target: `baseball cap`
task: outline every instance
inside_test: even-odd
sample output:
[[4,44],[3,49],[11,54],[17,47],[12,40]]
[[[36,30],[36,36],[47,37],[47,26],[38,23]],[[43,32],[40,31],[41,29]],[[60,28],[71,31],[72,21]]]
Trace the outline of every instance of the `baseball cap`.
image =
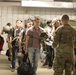
[[52,20],[52,24],[54,24],[61,19],[57,18],[53,18]]

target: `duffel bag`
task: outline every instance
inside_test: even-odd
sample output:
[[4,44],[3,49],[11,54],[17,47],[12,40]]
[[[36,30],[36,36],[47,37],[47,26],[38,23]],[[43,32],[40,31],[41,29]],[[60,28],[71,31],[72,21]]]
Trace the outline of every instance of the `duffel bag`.
[[[20,64],[20,65],[17,69],[17,74],[20,75],[33,75],[34,74],[34,70],[31,63],[30,62],[29,58],[27,56],[27,61],[24,62],[24,60],[22,64]],[[25,60],[26,58],[26,56],[24,55]]]

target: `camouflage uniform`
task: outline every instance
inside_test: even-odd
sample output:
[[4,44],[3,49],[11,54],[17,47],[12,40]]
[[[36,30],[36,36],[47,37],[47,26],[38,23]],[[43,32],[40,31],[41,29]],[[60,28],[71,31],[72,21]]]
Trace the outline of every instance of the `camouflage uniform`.
[[73,75],[76,75],[76,54],[74,57],[74,61],[73,70]]
[[56,34],[54,38],[53,47],[56,48],[56,55],[54,61],[53,67],[54,71],[54,75],[63,75],[63,70],[65,70],[65,75],[71,75],[72,68],[73,64],[73,55],[74,45],[76,32],[68,23],[67,25],[63,25],[59,27],[56,31]]
[[73,75],[76,75],[76,44],[75,42],[74,54],[74,60],[73,71]]

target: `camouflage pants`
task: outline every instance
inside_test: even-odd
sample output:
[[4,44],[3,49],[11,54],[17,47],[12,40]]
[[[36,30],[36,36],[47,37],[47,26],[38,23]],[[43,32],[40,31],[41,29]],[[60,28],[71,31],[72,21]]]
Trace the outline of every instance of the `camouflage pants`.
[[73,71],[73,75],[76,75],[76,54],[74,57],[74,64]]
[[66,54],[68,53],[62,54],[59,53],[55,55],[57,56],[55,57],[53,66],[54,74],[52,75],[63,75],[63,71],[65,70],[65,75],[71,75],[72,68],[73,64],[73,59],[71,55],[72,54]]

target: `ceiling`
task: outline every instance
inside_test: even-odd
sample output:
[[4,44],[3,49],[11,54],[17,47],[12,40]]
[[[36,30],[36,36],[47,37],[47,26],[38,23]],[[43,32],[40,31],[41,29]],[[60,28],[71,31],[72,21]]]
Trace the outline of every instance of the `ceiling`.
[[0,0],[0,2],[20,2],[22,0]]
[[[0,0],[0,6],[21,6],[22,1],[21,3],[21,1],[23,0]],[[74,1],[74,5],[73,5],[75,9],[76,7],[76,0],[26,0],[24,1],[42,1],[44,4],[44,1],[46,1],[46,3],[49,1],[53,2],[54,3],[53,1],[57,1],[60,3],[61,2],[64,3],[64,1],[66,2],[69,1],[67,2],[72,1]],[[53,5],[53,6],[55,5],[51,4],[49,5]],[[60,4],[58,5],[57,3],[58,7]],[[57,2],[55,2],[55,3],[56,3]],[[26,5],[27,5],[27,4],[26,3]],[[59,2],[59,1],[60,1],[60,2]],[[63,2],[62,2],[62,1],[63,1]]]
[[[0,2],[20,2],[22,0],[0,0]],[[67,2],[72,1],[76,1],[76,0],[39,0],[42,1],[66,1]],[[38,0],[32,0],[35,1],[40,1]],[[28,1],[30,0],[26,0]]]

